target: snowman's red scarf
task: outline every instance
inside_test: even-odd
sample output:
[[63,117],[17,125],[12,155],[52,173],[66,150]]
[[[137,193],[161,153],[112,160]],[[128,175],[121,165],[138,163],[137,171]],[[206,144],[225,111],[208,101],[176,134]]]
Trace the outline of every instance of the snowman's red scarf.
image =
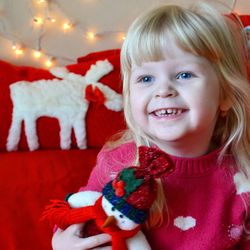
[[93,206],[88,206],[80,208],[71,208],[68,203],[64,201],[56,200],[52,201],[52,204],[48,205],[45,210],[43,214],[42,219],[47,219],[54,225],[56,224],[59,228],[66,229],[69,225],[86,222],[90,220],[94,220],[98,228],[105,233],[111,235],[112,239],[112,250],[127,250],[126,239],[132,237],[139,231],[141,227],[140,225],[136,228],[132,230],[122,230],[115,225],[110,225],[109,227],[105,228],[102,227],[107,217],[105,213],[102,208],[102,195],[96,202]]

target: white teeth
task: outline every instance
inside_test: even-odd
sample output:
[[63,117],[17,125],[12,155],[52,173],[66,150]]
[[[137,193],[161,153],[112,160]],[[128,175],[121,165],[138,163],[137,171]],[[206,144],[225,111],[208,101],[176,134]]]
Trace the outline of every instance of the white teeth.
[[175,111],[174,109],[167,109],[167,114],[171,114],[176,112]]
[[157,116],[163,116],[176,115],[176,114],[178,115],[182,113],[182,110],[180,109],[170,108],[166,108],[168,109],[163,109],[155,111],[154,114]]

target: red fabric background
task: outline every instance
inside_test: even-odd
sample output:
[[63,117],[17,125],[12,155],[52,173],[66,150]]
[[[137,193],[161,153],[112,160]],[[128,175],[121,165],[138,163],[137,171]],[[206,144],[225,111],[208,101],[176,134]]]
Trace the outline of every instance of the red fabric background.
[[0,249],[7,250],[47,250],[51,249],[52,227],[46,222],[39,222],[40,218],[45,206],[49,204],[50,199],[58,198],[63,200],[68,192],[76,192],[87,180],[90,172],[96,161],[97,149],[93,150],[70,150],[64,151],[58,150],[27,152],[1,153],[0,158],[0,190],[1,196],[0,215]]

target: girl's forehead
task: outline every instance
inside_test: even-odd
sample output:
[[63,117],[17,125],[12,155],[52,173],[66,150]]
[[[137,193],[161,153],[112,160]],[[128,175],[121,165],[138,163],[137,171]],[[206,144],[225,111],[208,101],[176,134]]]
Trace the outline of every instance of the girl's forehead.
[[178,42],[172,38],[172,39],[168,37],[166,40],[165,45],[166,46],[163,46],[161,51],[162,53],[163,58],[167,60],[181,60],[196,61],[200,61],[202,57],[194,54],[195,53],[192,53],[186,49],[184,49],[184,46],[180,46]]

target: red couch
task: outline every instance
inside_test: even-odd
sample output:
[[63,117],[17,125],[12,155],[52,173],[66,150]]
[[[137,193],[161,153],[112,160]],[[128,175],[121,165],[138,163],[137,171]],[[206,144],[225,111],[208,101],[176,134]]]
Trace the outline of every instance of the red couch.
[[[100,93],[91,93],[90,104],[86,117],[87,139],[87,149],[77,149],[76,140],[73,133],[71,148],[67,150],[61,150],[59,142],[59,132],[60,128],[57,119],[46,117],[40,117],[37,121],[37,129],[39,140],[39,149],[34,151],[29,151],[23,123],[22,128],[21,138],[19,142],[17,151],[7,152],[6,145],[8,134],[12,119],[12,113],[14,108],[10,94],[10,85],[18,81],[23,80],[33,82],[40,79],[50,79],[54,77],[46,70],[15,66],[0,60],[0,149],[0,192],[2,193],[0,211],[1,217],[0,243],[1,249],[16,250],[42,250],[51,249],[51,243],[52,229],[47,222],[41,222],[40,218],[45,206],[49,203],[50,199],[58,198],[63,199],[67,193],[77,191],[79,187],[85,184],[88,178],[90,172],[95,163],[97,154],[107,138],[114,133],[124,128],[124,124],[122,112],[118,112],[107,109],[99,100]],[[119,93],[121,92],[121,88],[119,54],[119,50],[108,51],[93,53],[79,59],[76,64],[67,66],[69,71],[79,74],[84,75],[91,65],[97,61],[107,59],[114,67],[113,71],[101,78],[99,82],[103,83]]]

